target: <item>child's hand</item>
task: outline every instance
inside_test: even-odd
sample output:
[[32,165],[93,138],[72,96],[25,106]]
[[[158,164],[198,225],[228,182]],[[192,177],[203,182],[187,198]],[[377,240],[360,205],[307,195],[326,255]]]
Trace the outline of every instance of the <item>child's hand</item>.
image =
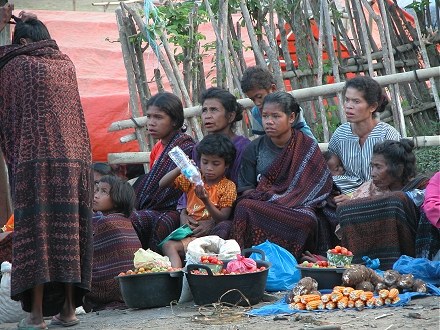
[[201,185],[197,185],[195,188],[195,193],[198,198],[203,201],[209,200],[208,199],[208,194],[205,188]]

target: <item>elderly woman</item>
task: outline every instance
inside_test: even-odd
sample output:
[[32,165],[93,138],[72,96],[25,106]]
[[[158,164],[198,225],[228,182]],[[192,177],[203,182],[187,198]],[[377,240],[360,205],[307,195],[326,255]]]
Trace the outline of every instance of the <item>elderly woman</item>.
[[292,124],[301,111],[293,96],[285,92],[275,92],[265,96],[262,112],[263,124],[266,134],[251,142],[244,152],[239,176],[238,189],[243,195],[236,205],[231,235],[242,247],[246,248],[263,242],[267,239],[287,249],[298,259],[305,250],[321,253],[330,246],[330,228],[334,229],[335,223],[330,224],[324,213],[333,183],[330,171],[316,142],[299,130],[292,128]]
[[[416,159],[412,151],[414,144],[409,140],[393,141],[387,140],[374,146],[371,164],[371,180],[360,186],[353,194],[351,200],[341,204],[337,209],[337,214],[340,224],[341,244],[351,250],[355,255],[354,262],[360,262],[362,257],[379,258],[383,269],[391,268],[394,262],[402,255],[414,256],[423,253],[423,249],[430,249],[426,241],[432,237],[429,230],[425,230],[424,219],[421,223],[420,205],[423,201],[423,191],[428,181],[425,177],[415,177],[416,171]],[[426,245],[417,251],[416,237],[420,245]]]

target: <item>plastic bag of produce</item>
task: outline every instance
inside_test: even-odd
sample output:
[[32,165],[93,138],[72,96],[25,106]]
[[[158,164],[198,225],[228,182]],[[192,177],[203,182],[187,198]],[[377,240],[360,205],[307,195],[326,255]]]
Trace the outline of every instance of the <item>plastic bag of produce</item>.
[[256,261],[250,258],[247,258],[239,254],[236,255],[237,260],[231,260],[227,265],[227,271],[231,273],[244,273],[256,271],[257,267]]
[[146,269],[161,268],[166,268],[171,267],[171,262],[167,256],[163,256],[149,249],[145,250],[141,248],[135,252],[134,257],[134,266],[136,269],[142,267]]
[[[264,251],[266,260],[273,264],[269,270],[266,286],[266,291],[282,291],[291,290],[295,284],[300,280],[301,276],[300,270],[296,268],[297,264],[298,264],[294,256],[288,251],[282,247],[267,240],[266,241],[253,247]],[[257,254],[252,254],[250,258],[258,259],[259,255]]]

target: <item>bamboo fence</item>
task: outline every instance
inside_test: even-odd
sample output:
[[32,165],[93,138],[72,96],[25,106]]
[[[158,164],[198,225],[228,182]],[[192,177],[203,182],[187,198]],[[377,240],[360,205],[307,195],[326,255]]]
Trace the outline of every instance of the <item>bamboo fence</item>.
[[[429,25],[426,12],[419,13],[412,24],[393,0],[362,1],[354,0],[345,0],[340,7],[333,1],[270,0],[264,3],[251,0],[204,0],[200,6],[195,2],[189,15],[187,27],[181,32],[189,39],[185,45],[171,43],[174,32],[168,28],[174,23],[157,14],[157,10],[178,12],[181,3],[169,2],[158,9],[150,1],[145,1],[144,5],[121,3],[116,14],[130,91],[132,119],[112,124],[109,130],[134,129],[133,133],[121,138],[121,143],[138,139],[141,152],[148,153],[153,142],[146,132],[145,104],[151,89],[163,90],[163,81],[167,80],[173,93],[180,96],[185,106],[185,116],[189,131],[198,141],[203,135],[199,122],[198,97],[208,84],[202,59],[204,49],[197,38],[199,25],[203,17],[207,17],[215,34],[215,84],[234,93],[247,108],[253,106],[249,99],[244,99],[240,87],[240,76],[247,67],[243,57],[244,47],[250,47],[257,65],[266,66],[272,71],[278,89],[287,91],[293,88],[292,94],[297,98],[304,110],[305,118],[320,141],[326,143],[337,125],[346,121],[342,105],[342,87],[345,80],[359,74],[374,76],[383,85],[391,100],[391,106],[380,118],[395,126],[403,136],[439,136],[438,119],[440,115],[440,103],[438,93],[440,79],[439,32]],[[145,60],[143,53],[148,47],[152,48],[160,64],[153,77],[145,77]],[[132,162],[133,156],[109,155],[110,163]],[[249,127],[243,122],[238,133],[249,136]],[[176,49],[181,49],[184,60],[177,61]],[[246,45],[241,37],[246,30],[249,40]],[[313,25],[317,27],[318,35],[314,35]],[[377,31],[379,38],[374,38],[372,31]]]

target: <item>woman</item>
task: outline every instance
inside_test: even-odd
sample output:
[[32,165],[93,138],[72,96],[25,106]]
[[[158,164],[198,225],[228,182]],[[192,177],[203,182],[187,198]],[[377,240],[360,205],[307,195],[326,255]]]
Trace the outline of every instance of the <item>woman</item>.
[[233,220],[231,236],[244,248],[261,243],[267,239],[289,250],[295,257],[300,258],[304,250],[323,253],[332,244],[330,230],[335,228],[336,223],[330,224],[323,215],[324,207],[332,189],[332,180],[330,172],[316,142],[302,132],[291,127],[300,109],[293,96],[285,92],[275,92],[265,96],[262,113],[263,124],[266,134],[253,141],[246,149],[243,155],[238,184],[238,192],[244,195],[238,200]]
[[[92,183],[90,142],[79,95],[74,65],[67,56],[61,53],[44,24],[33,16],[22,14],[21,19],[17,19],[12,45],[0,47],[0,143],[9,169],[11,193],[14,204],[14,226],[11,291],[11,297],[22,302],[23,309],[31,314],[19,323],[18,329],[47,329],[43,316],[54,316],[51,324],[73,325],[79,322],[75,315],[75,306],[82,306],[82,298],[90,289],[92,254],[91,206],[93,187]],[[0,10],[0,29],[11,19],[12,8],[8,4]]]
[[[226,90],[215,87],[211,87],[202,94],[202,115],[201,113],[202,124],[207,134],[222,134],[228,137],[234,145],[236,149],[236,156],[233,162],[228,168],[225,174],[227,178],[237,184],[242,155],[244,150],[250,142],[248,138],[238,135],[234,131],[235,123],[242,120],[242,106],[237,102],[236,97]],[[217,235],[226,240],[229,235],[231,224],[230,220],[220,222],[216,225],[213,221],[205,221],[202,223],[195,223],[199,226],[194,230],[194,234],[198,237],[209,235]],[[192,218],[187,215],[186,208],[186,195],[183,195],[179,202],[178,209],[181,213],[181,223],[189,222],[193,224]],[[192,159],[199,160],[196,150],[196,146],[193,150]],[[199,168],[200,164],[196,161]]]
[[133,268],[133,263],[134,253],[142,246],[129,218],[129,217],[134,208],[135,194],[133,189],[130,184],[113,175],[108,175],[102,177],[98,182],[94,195],[93,208],[97,212],[93,218],[93,230],[94,234],[93,241],[94,250],[93,261],[91,291],[86,297],[85,301],[88,309],[98,310],[106,308],[126,307],[124,306],[118,282],[113,278],[122,272],[126,272],[129,269]]
[[150,172],[140,177],[133,185],[137,200],[135,206],[137,210],[130,217],[144,249],[149,249],[159,252],[158,245],[163,239],[179,226],[179,214],[176,210],[177,202],[182,193],[173,187],[159,188],[159,181],[164,175],[176,167],[174,163],[168,155],[169,151],[177,145],[188,155],[192,153],[195,142],[190,136],[182,132],[182,127],[184,122],[183,105],[178,97],[170,93],[159,93],[149,99],[147,103],[148,132],[154,138],[159,140],[152,150],[150,158]]
[[424,226],[419,226],[420,218],[420,206],[423,201],[423,193],[420,189],[424,189],[427,183],[427,178],[415,178],[416,162],[415,156],[412,151],[414,144],[409,140],[394,141],[387,140],[374,146],[371,164],[371,180],[365,183],[353,193],[353,199],[342,204],[337,209],[337,215],[340,222],[340,234],[342,239],[341,244],[353,252],[355,263],[362,261],[363,256],[380,259],[382,269],[392,268],[393,263],[402,255],[416,256],[416,236],[422,245],[424,239],[429,232],[422,232]]
[[391,126],[378,120],[378,114],[384,111],[388,101],[387,97],[383,94],[380,86],[373,78],[366,76],[358,76],[346,82],[343,92],[344,94],[344,107],[348,122],[338,127],[329,142],[329,150],[340,158],[342,164],[346,171],[344,175],[334,176],[333,179],[336,184],[341,190],[343,194],[334,198],[338,204],[350,198],[346,195],[352,192],[362,184],[370,179],[370,163],[373,146],[377,143],[386,139],[393,140],[400,140],[400,134]]

